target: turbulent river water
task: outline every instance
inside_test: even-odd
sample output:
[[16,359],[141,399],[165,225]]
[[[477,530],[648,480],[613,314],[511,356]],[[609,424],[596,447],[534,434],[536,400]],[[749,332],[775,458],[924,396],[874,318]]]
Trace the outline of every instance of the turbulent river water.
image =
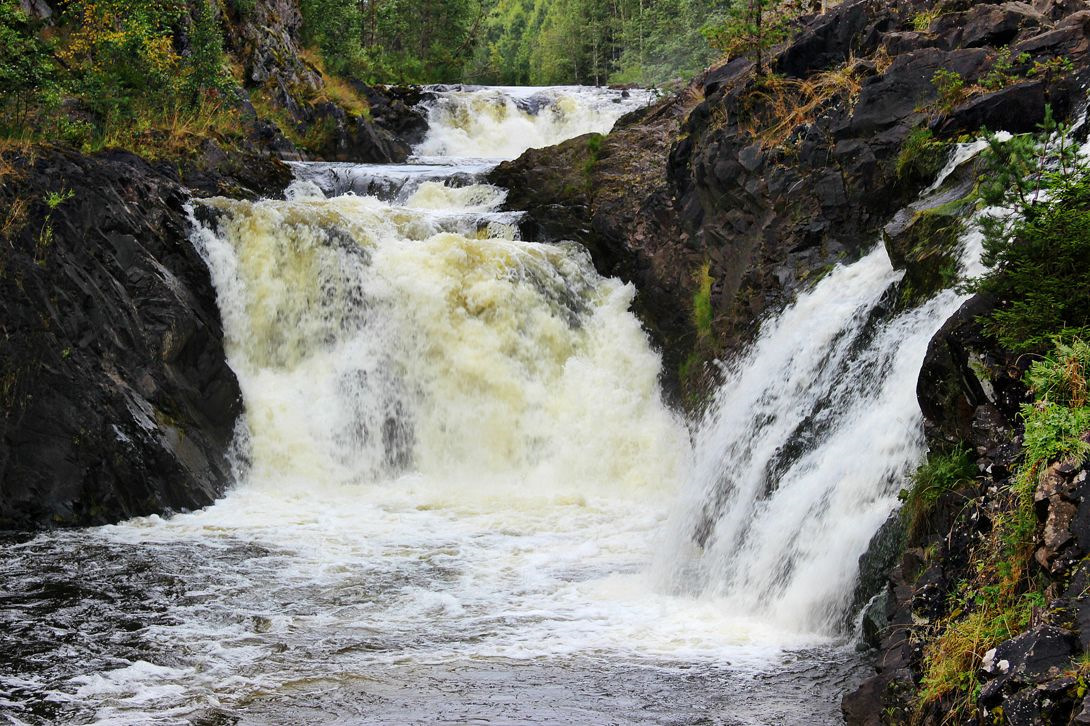
[[660,360],[630,309],[632,287],[598,276],[578,246],[519,241],[515,214],[497,211],[506,193],[480,180],[497,161],[589,131],[607,131],[619,116],[650,100],[641,93],[566,89],[441,89],[428,104],[430,132],[407,165],[299,164],[284,201],[211,200],[195,211],[193,240],[209,263],[224,320],[229,358],[243,389],[246,414],[238,434],[237,483],[223,500],[202,511],[8,542],[2,550],[0,712],[10,723],[210,724],[519,723],[810,724],[839,723],[839,696],[868,672],[851,641],[849,604],[860,553],[892,508],[901,478],[921,449],[914,381],[928,338],[960,301],[952,292],[900,316],[881,316],[880,301],[898,277],[880,248],[855,264],[839,267],[779,317],[766,322],[759,342],[732,365],[703,422],[687,423],[663,404],[658,387]]

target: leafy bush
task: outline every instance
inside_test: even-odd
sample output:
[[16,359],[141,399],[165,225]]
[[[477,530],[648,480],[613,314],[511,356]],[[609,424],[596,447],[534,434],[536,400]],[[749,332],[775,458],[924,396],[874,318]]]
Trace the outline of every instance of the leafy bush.
[[[16,0],[0,0],[0,86],[5,90],[0,102],[0,134],[31,139],[61,140],[90,151],[111,144],[140,150],[153,149],[198,127],[208,132],[210,120],[225,121],[215,132],[237,133],[237,113],[225,114],[222,109],[232,104],[233,81],[227,70],[216,0],[74,0],[60,5],[47,43],[19,9]],[[63,99],[63,113],[56,112]]]
[[922,181],[934,178],[943,165],[945,156],[946,145],[939,141],[935,140],[933,133],[927,127],[920,127],[912,131],[905,140],[897,157],[895,169],[898,178]]
[[940,15],[940,10],[937,8],[929,8],[931,9],[922,10],[918,12],[913,16],[912,21],[913,29],[918,32],[928,32],[931,25]]
[[1025,381],[1038,399],[1046,399],[1057,404],[1077,408],[1086,406],[1090,397],[1087,378],[1090,373],[1090,343],[1079,339],[1066,343],[1061,339],[1056,344],[1055,350],[1043,359],[1032,364],[1025,377]]
[[1082,438],[1090,431],[1087,375],[1090,370],[1090,343],[1077,338],[1068,343],[1058,341],[1052,353],[1032,364],[1024,379],[1036,396],[1035,403],[1022,405],[1022,414],[1025,425],[1024,444],[1024,461],[1021,471],[1021,486],[1031,493],[1036,484],[1035,474],[1045,465],[1052,461],[1074,457],[1083,461],[1090,453],[1090,444]]
[[998,90],[1017,82],[1021,80],[1015,72],[1015,65],[1023,66],[1029,62],[1031,56],[1027,53],[1023,53],[1014,58],[1009,47],[1003,47],[998,50],[989,71],[981,77],[979,85],[985,89],[991,91]]
[[1068,130],[1056,123],[1048,113],[1040,134],[1016,136],[1005,141],[991,136],[979,191],[983,202],[1003,208],[1007,211],[984,217],[980,224],[984,235],[984,262],[992,269],[972,285],[975,290],[996,295],[998,308],[985,320],[985,327],[1005,346],[1016,352],[1040,352],[1048,348],[1053,338],[1063,333],[1085,335],[1090,329],[1090,205],[1090,170],[1079,160]]
[[225,56],[221,29],[211,0],[200,0],[195,12],[190,40],[191,51],[184,77],[184,87],[191,103],[195,105],[200,103],[202,95],[206,93],[221,94],[229,92],[233,86],[231,77],[225,66]]
[[0,88],[4,89],[0,97],[0,127],[13,130],[25,124],[29,115],[36,107],[52,100],[47,97],[56,90],[56,71],[50,47],[38,37],[35,27],[24,14],[15,0],[0,0]]
[[964,99],[967,93],[964,78],[956,72],[945,69],[941,69],[936,71],[932,77],[932,82],[938,93],[938,106],[941,111],[949,113]]
[[977,474],[977,470],[967,448],[959,446],[948,452],[937,452],[932,454],[917,469],[911,477],[911,487],[901,491],[899,496],[903,503],[902,514],[910,538],[916,534],[924,519],[942,495],[972,480]]
[[787,5],[779,0],[732,0],[723,23],[718,27],[706,28],[705,33],[713,47],[728,56],[744,55],[754,60],[758,74],[765,74],[768,55],[773,46],[786,38],[788,33],[787,27],[792,15],[788,10]]

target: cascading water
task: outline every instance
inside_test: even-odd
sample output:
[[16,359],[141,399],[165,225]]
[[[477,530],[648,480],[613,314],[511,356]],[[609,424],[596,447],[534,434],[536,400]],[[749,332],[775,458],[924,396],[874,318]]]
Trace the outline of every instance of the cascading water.
[[572,87],[538,88],[502,87],[491,88],[455,87],[438,94],[436,100],[428,107],[429,133],[416,152],[419,157],[512,159],[527,149],[545,147],[585,133],[607,133],[623,113],[646,105],[652,98],[651,92],[641,90],[607,93],[592,88]]
[[59,598],[39,620],[0,611],[0,623],[19,632],[16,675],[0,674],[0,704],[26,722],[173,723],[236,718],[248,723],[398,723],[482,720],[527,723],[688,723],[707,718],[737,725],[836,721],[839,695],[866,667],[834,631],[854,578],[853,563],[894,503],[899,478],[921,451],[913,383],[927,339],[960,301],[951,291],[901,315],[881,315],[883,297],[898,278],[881,249],[835,271],[764,328],[752,349],[734,363],[694,437],[659,398],[659,360],[630,308],[632,288],[597,275],[577,245],[521,242],[515,214],[497,211],[505,192],[482,182],[482,174],[503,157],[610,125],[649,96],[594,89],[434,89],[428,135],[408,165],[300,164],[283,201],[213,200],[194,206],[194,240],[212,270],[224,321],[228,354],[246,397],[238,483],[225,499],[201,512],[44,536],[7,549],[3,577],[33,602],[41,568],[81,587],[80,607]]
[[[897,505],[896,495],[907,474],[923,456],[922,418],[916,398],[916,382],[930,338],[968,297],[946,289],[917,308],[891,315],[889,296],[904,273],[894,270],[882,245],[856,263],[836,268],[777,317],[765,322],[754,345],[726,368],[724,378],[695,432],[695,466],[671,522],[673,546],[657,564],[660,580],[674,591],[721,598],[726,608],[764,618],[784,628],[807,632],[834,632],[843,625],[858,571],[856,565],[874,533]],[[981,274],[981,234],[972,226],[960,243],[960,275],[965,278]],[[936,180],[922,195],[937,194],[947,176],[986,146],[982,141],[959,145]]]

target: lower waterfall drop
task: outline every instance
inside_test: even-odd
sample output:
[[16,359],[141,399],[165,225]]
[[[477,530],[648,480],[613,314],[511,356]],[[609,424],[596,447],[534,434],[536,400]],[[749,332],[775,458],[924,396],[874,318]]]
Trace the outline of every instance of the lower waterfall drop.
[[[969,296],[947,289],[916,307],[897,313],[892,299],[903,273],[893,269],[881,243],[858,262],[838,266],[780,314],[764,322],[758,336],[746,352],[731,361],[694,434],[694,468],[671,517],[669,542],[656,561],[657,580],[668,591],[715,599],[731,611],[749,615],[789,631],[834,634],[845,630],[861,557],[873,535],[897,506],[897,492],[924,453],[923,422],[916,396],[916,382],[931,337]],[[981,273],[981,234],[971,226],[960,242],[960,273],[967,278]],[[925,198],[955,169],[982,149],[982,142],[959,145]]]
[[290,201],[214,201],[216,228],[199,227],[198,241],[210,260],[223,311],[229,357],[246,399],[253,486],[267,487],[288,481],[306,481],[308,486],[376,483],[407,474],[432,482],[452,500],[474,491],[499,502],[522,497],[592,497],[597,492],[668,492],[678,473],[684,438],[679,423],[664,407],[658,393],[659,362],[629,308],[633,288],[597,276],[586,253],[572,244],[546,245],[514,240],[512,227],[491,221],[489,208],[503,199],[495,188],[482,185],[454,188],[424,185],[402,207],[368,197],[307,198],[297,187]]

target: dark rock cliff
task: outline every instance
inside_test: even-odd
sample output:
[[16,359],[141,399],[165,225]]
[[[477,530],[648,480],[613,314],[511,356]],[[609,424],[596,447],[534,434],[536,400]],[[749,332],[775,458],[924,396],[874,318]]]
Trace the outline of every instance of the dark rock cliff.
[[966,444],[972,467],[980,475],[945,494],[909,527],[884,589],[863,615],[866,641],[877,649],[876,674],[844,698],[843,709],[847,724],[957,723],[1066,724],[1090,723],[1090,706],[1075,659],[1090,648],[1090,504],[1090,463],[1057,460],[1042,471],[1033,498],[1030,570],[1024,575],[1043,588],[1044,600],[1034,607],[1027,629],[1006,639],[980,641],[980,665],[965,675],[981,682],[968,703],[951,696],[924,698],[925,654],[954,617],[958,584],[969,582],[996,557],[993,530],[1001,519],[1010,517],[1010,491],[1023,454],[1020,405],[1033,400],[1022,380],[1030,359],[1005,350],[983,331],[978,318],[992,310],[993,301],[978,295],[967,302],[931,340],[917,388],[931,450],[941,451],[954,442]]
[[[14,144],[0,154],[0,340],[0,530],[100,524],[135,516],[192,509],[210,504],[229,484],[229,449],[242,404],[237,381],[226,362],[216,298],[206,265],[189,241],[186,205],[191,196],[225,195],[242,198],[280,194],[292,176],[282,159],[316,158],[369,162],[401,161],[427,128],[425,118],[413,108],[422,95],[420,89],[372,88],[354,83],[356,113],[332,99],[320,69],[306,60],[299,39],[301,21],[297,0],[258,0],[244,13],[236,3],[218,4],[227,50],[244,76],[236,94],[242,107],[243,135],[228,142],[212,136],[180,150],[165,150],[151,163],[127,152],[111,151],[89,156],[65,149]],[[34,0],[23,8],[48,25],[56,19],[60,3]],[[173,37],[179,53],[188,53],[190,28],[183,23]],[[304,149],[288,138],[318,139]]]
[[[774,77],[759,78],[749,60],[738,59],[712,69],[686,90],[624,120],[600,143],[578,138],[549,150],[532,152],[495,170],[493,180],[515,190],[509,205],[530,209],[526,231],[537,238],[569,237],[586,243],[603,272],[634,281],[642,299],[640,314],[665,352],[669,377],[691,378],[693,355],[705,360],[729,352],[753,332],[764,315],[779,308],[838,261],[854,259],[880,241],[883,228],[933,179],[945,154],[928,163],[911,155],[910,135],[924,129],[941,143],[982,127],[1030,130],[1041,120],[1046,101],[1062,116],[1072,112],[1085,71],[1090,17],[1083,2],[935,3],[924,0],[849,0],[824,15],[800,19],[793,40],[779,49],[773,60]],[[691,312],[705,267],[711,277],[712,329],[698,328]],[[939,70],[958,73],[964,88],[942,99],[932,79]],[[997,74],[996,62],[1004,48],[1030,57],[1006,74]],[[1077,71],[1030,73],[1035,65],[1069,58]],[[684,389],[701,386],[699,378],[681,381]],[[918,282],[935,281],[924,269]]]
[[238,384],[224,357],[220,319],[207,267],[187,238],[186,189],[130,153],[116,152],[90,157],[63,150],[36,149],[4,156],[0,208],[7,210],[0,242],[0,296],[5,312],[0,327],[0,528],[100,524],[124,517],[202,507],[223,492],[228,476],[227,452],[241,405]]

